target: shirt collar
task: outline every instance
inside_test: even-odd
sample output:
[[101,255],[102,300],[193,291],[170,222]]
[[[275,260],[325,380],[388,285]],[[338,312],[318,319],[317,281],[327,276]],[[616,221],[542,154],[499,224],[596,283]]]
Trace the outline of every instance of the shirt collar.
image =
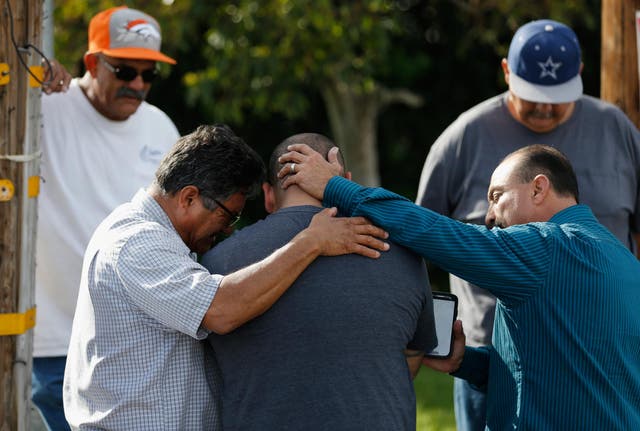
[[154,198],[149,194],[147,190],[140,188],[131,201],[134,205],[140,208],[163,226],[171,230],[176,230],[166,213]]
[[578,204],[571,206],[564,209],[555,214],[549,221],[550,222],[558,224],[573,223],[588,222],[592,222],[596,220],[591,210],[588,206],[581,204]]

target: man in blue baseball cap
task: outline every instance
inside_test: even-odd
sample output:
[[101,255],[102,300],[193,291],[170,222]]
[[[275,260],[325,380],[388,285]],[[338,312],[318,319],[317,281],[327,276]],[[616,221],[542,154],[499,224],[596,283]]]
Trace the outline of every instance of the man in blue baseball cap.
[[[640,132],[621,111],[613,105],[583,94],[581,50],[576,34],[567,25],[551,20],[538,20],[523,25],[514,35],[507,58],[501,62],[508,91],[484,101],[462,114],[448,127],[431,147],[422,172],[417,199],[418,204],[450,217],[467,222],[484,224],[488,204],[486,192],[490,183],[491,173],[506,155],[520,148],[533,144],[544,144],[558,149],[568,156],[575,170],[579,183],[581,202],[590,206],[598,219],[627,247],[635,253],[637,233],[640,228]],[[459,297],[459,317],[464,323],[468,346],[491,346],[496,298],[485,290],[454,276],[450,276],[451,291]],[[458,430],[481,430],[485,427],[486,409],[485,394],[476,390],[463,379],[454,379],[454,403]]]

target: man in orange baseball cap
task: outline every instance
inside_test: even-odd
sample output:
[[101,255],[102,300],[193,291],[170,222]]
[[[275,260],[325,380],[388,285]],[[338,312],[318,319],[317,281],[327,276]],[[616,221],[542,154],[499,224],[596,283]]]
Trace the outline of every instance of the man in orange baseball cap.
[[163,156],[179,137],[178,130],[166,114],[145,100],[157,73],[156,62],[175,64],[175,60],[161,52],[161,30],[157,21],[146,13],[125,7],[116,7],[100,12],[90,20],[88,36],[88,49],[84,57],[86,72],[83,77],[72,79],[63,67],[56,64],[57,72],[45,90],[49,95],[42,97],[43,124],[41,144],[43,152],[41,171],[44,179],[39,198],[36,281],[37,324],[35,329],[33,373],[33,400],[50,430],[69,429],[63,413],[62,396],[62,382],[79,284],[84,251],[95,228],[117,205],[129,200],[139,188],[151,183],[155,170]]
[[123,121],[135,112],[146,96],[157,73],[155,65],[156,61],[175,64],[175,60],[160,52],[161,40],[160,28],[155,19],[145,13],[125,7],[110,8],[98,14],[91,21],[89,27],[89,47],[83,59],[88,73],[78,83],[95,109],[110,120]]

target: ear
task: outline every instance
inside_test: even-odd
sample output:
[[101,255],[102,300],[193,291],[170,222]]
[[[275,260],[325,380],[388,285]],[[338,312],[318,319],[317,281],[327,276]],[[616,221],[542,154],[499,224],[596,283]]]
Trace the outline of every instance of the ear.
[[265,210],[270,214],[277,210],[276,200],[274,187],[270,184],[266,182],[262,183],[262,188],[264,195],[264,200]]
[[340,163],[338,160],[339,147],[332,147],[329,151],[327,155],[327,159],[330,164],[333,165],[334,168],[338,168],[337,175],[340,175],[341,172],[344,172],[344,168]]
[[198,203],[199,199],[199,189],[195,186],[189,185],[182,188],[177,194],[177,204],[180,209],[184,211],[188,211],[194,207],[194,205]]
[[505,58],[503,58],[501,62],[501,67],[503,71],[505,83],[508,85],[509,85],[509,78],[510,72],[507,59]]
[[550,181],[547,176],[542,174],[538,174],[532,181],[533,191],[532,198],[535,204],[541,204],[546,198],[551,190],[551,186]]
[[84,62],[86,70],[91,74],[91,76],[95,78],[97,72],[96,71],[98,60],[98,55],[96,54],[85,54],[84,58]]

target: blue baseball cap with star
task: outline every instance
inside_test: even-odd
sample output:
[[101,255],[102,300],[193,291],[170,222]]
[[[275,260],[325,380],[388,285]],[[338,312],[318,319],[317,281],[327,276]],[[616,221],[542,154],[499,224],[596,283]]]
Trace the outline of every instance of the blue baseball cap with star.
[[528,101],[540,103],[569,103],[575,101],[582,95],[583,86],[580,74],[581,64],[581,52],[578,40],[572,29],[561,23],[550,20],[536,20],[528,23],[518,29],[513,37],[509,50],[507,60],[510,72],[509,77],[509,88],[518,97]]

